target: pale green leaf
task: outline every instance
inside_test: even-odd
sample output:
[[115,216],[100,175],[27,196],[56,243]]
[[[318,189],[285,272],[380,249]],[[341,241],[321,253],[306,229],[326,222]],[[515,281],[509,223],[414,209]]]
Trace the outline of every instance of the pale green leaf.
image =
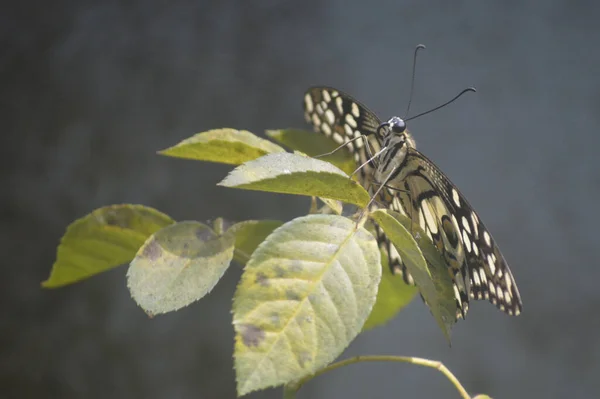
[[162,228],[174,222],[170,217],[152,208],[140,205],[124,204],[102,207],[69,225],[65,234],[61,239],[57,252],[57,257],[48,279],[41,284],[46,288],[55,288],[76,282],[113,268],[131,261],[140,247],[150,235]]
[[201,298],[212,290],[229,266],[233,256],[234,246],[234,238],[232,234],[217,235],[208,227],[198,222],[187,221],[174,224],[156,232],[140,249],[128,268],[127,281],[132,297],[147,313],[153,315],[169,312],[184,307]]
[[250,160],[258,158],[269,153],[280,152],[284,152],[283,148],[272,142],[261,138],[247,131],[227,128],[222,128],[200,133],[182,141],[174,146],[158,152],[159,154],[169,156],[196,160],[238,165]]
[[[385,232],[397,249],[414,280],[424,300],[442,331],[449,342],[451,329],[456,320],[457,309],[454,294],[452,281],[448,272],[448,268],[440,254],[420,227],[411,223],[409,218],[394,212],[379,209],[370,215]],[[411,228],[419,237],[416,242],[410,232]]]
[[323,197],[342,201],[360,206],[365,206],[370,198],[368,193],[359,184],[352,180],[342,171],[330,163],[296,154],[284,153],[276,153],[267,155],[239,166],[229,173],[227,177],[218,184],[222,186],[281,193],[314,196]]
[[291,149],[300,151],[312,157],[317,157],[331,152],[337,149],[333,154],[323,156],[318,159],[332,163],[342,170],[347,174],[351,174],[355,170],[357,166],[354,158],[347,148],[339,148],[338,150],[339,145],[329,138],[324,135],[309,131],[294,129],[283,129],[279,130],[267,130],[266,133],[270,138]]
[[343,217],[332,215],[309,215],[291,221],[277,229],[259,246],[246,266],[234,298],[233,311],[233,322],[236,334],[234,352],[238,394],[243,395],[252,391],[286,383],[315,372],[336,358],[360,331],[374,304],[381,275],[380,255],[375,238],[362,227],[357,230],[355,222]]
[[392,274],[389,266],[387,253],[381,251],[382,276],[377,295],[376,302],[368,318],[363,327],[363,331],[365,331],[385,324],[397,315],[397,313],[401,310],[413,300],[418,291],[417,287],[405,283],[401,276]]

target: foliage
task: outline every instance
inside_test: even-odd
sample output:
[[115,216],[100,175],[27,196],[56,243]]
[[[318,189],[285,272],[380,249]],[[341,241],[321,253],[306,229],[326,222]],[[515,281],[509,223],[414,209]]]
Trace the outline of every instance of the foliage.
[[[309,379],[341,364],[327,365],[337,357],[361,331],[383,325],[412,300],[418,290],[391,274],[387,266],[387,253],[381,252],[371,231],[374,220],[382,227],[406,262],[421,294],[448,340],[455,310],[452,288],[444,263],[434,246],[403,216],[382,210],[367,214],[368,218],[357,221],[343,215],[342,203],[363,210],[371,198],[366,190],[347,175],[357,166],[346,151],[338,151],[320,159],[307,156],[330,152],[337,146],[324,137],[299,130],[267,131],[268,136],[297,153],[288,153],[280,146],[246,131],[218,129],[196,135],[158,153],[166,156],[237,165],[219,184],[225,187],[309,196],[313,198],[312,214],[286,222],[249,220],[231,224],[227,229],[220,218],[211,226],[195,221],[175,221],[165,214],[145,206],[128,204],[107,206],[96,210],[71,224],[61,240],[50,276],[42,285],[47,288],[55,288],[79,281],[128,262],[127,281],[132,297],[144,311],[151,315],[173,311],[199,300],[211,291],[234,260],[245,265],[233,302],[233,325],[236,332],[234,354],[239,396],[271,386],[285,385],[284,396],[291,397]],[[452,379],[440,363],[413,358],[395,358],[439,369]],[[341,363],[388,360],[364,357]],[[326,206],[317,210],[315,197],[321,198]],[[458,382],[453,381],[463,396],[468,397]]]

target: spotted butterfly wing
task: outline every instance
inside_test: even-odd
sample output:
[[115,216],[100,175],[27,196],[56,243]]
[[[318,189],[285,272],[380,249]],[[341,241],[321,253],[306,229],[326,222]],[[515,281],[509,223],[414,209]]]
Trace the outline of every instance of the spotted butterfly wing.
[[[347,144],[344,148],[351,153],[358,164],[362,164],[370,158],[363,136],[367,137],[372,153],[376,153],[381,148],[379,139],[375,133],[381,122],[371,111],[350,96],[337,90],[326,87],[313,87],[306,92],[303,103],[306,121],[314,126],[315,130],[334,140],[338,144]],[[370,184],[375,165],[370,163],[360,170],[360,183],[365,187]]]
[[[314,127],[316,131],[332,139],[338,144],[348,144],[343,148],[352,154],[357,164],[361,165],[371,158],[362,136],[366,136],[372,154],[377,153],[381,147],[381,143],[376,131],[381,122],[369,109],[350,96],[338,90],[327,87],[312,87],[305,94],[303,103],[306,121]],[[376,233],[379,246],[388,256],[388,263],[393,273],[400,273],[405,281],[410,284],[414,284],[413,280],[403,263],[399,254],[379,226],[375,226]],[[361,185],[370,191],[376,165],[372,161],[359,170],[359,181]],[[384,195],[391,199],[394,194],[389,192],[385,193],[382,192],[381,197],[385,203]],[[378,205],[374,202],[373,208]]]
[[[469,299],[484,299],[488,300],[509,315],[519,315],[522,309],[521,298],[513,276],[497,245],[477,214],[462,194],[437,166],[415,148],[409,146],[406,150],[406,155],[400,164],[395,167],[392,174],[386,173],[390,168],[386,166],[384,156],[374,176],[377,180],[383,172],[388,178],[385,186],[397,188],[397,198],[401,204],[392,202],[392,208],[413,209],[409,214],[413,221],[425,231],[443,256],[451,271],[458,310],[457,316],[464,318],[468,310]],[[384,144],[393,148],[385,139]]]

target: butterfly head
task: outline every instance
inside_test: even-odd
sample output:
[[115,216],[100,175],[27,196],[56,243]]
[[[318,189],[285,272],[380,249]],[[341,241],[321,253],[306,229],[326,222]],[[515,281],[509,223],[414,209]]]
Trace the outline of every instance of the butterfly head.
[[416,148],[412,135],[408,132],[406,123],[402,118],[394,116],[388,121],[380,125],[377,130],[377,134],[379,135],[384,146],[391,149],[396,148],[398,150],[405,145],[409,147]]
[[385,148],[378,160],[375,175],[375,180],[381,182],[388,179],[394,171],[398,169],[404,161],[408,153],[408,148],[415,148],[415,143],[412,137],[406,128],[406,124],[404,120],[398,117],[393,117],[388,121],[379,126],[377,131],[381,138],[382,148]]

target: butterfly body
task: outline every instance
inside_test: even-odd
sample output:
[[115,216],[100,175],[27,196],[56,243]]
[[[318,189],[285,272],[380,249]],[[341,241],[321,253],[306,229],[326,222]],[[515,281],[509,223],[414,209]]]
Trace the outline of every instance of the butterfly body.
[[[305,117],[315,130],[330,137],[339,144],[348,143],[346,147],[354,156],[358,164],[365,164],[360,173],[360,183],[373,193],[373,185],[384,185],[379,192],[376,202],[407,216],[427,234],[446,261],[453,282],[457,306],[457,317],[465,318],[470,299],[487,299],[508,315],[519,315],[523,306],[513,275],[494,241],[477,214],[456,187],[434,163],[416,149],[415,141],[407,130],[405,120],[395,116],[383,123],[371,111],[348,95],[337,90],[325,87],[313,87],[306,92],[304,101]],[[401,274],[406,282],[412,284],[413,280],[394,246],[389,241],[382,230],[378,226],[376,230],[378,243],[387,253],[392,271]],[[366,137],[367,144],[360,144],[362,136]]]

